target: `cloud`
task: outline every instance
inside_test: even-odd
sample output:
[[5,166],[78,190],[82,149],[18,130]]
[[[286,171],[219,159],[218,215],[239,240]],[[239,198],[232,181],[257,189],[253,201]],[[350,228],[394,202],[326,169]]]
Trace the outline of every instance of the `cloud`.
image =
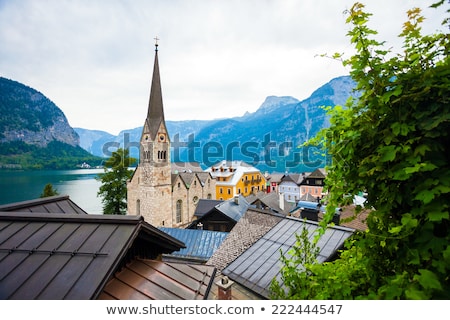
[[[0,75],[19,81],[40,91],[52,100],[64,111],[72,126],[104,130],[112,133],[142,125],[146,114],[154,57],[154,36],[160,37],[159,56],[166,120],[206,119],[241,115],[246,111],[255,111],[268,95],[291,95],[300,100],[306,98],[317,88],[335,77],[349,73],[339,62],[317,56],[318,54],[339,52],[352,53],[352,48],[346,36],[349,27],[345,25],[345,10],[351,7],[354,1],[304,0],[274,0],[220,1],[182,0],[168,1],[146,0],[122,1],[80,0],[76,1],[58,0],[34,1],[0,1]],[[394,45],[406,16],[405,11],[414,5],[424,7],[424,1],[413,0],[383,1],[367,0],[367,10],[374,13],[371,21],[373,28],[380,31],[380,39],[388,39]],[[431,32],[438,28],[442,16],[427,10]]]

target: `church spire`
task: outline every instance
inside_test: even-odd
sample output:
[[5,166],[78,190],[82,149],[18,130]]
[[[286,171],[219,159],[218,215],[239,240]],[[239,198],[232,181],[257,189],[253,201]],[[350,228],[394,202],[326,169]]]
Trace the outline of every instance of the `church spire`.
[[146,124],[148,127],[151,138],[155,139],[156,136],[161,123],[165,124],[163,107],[161,87],[160,78],[158,58],[158,42],[159,38],[155,37],[155,54],[153,74],[151,88]]

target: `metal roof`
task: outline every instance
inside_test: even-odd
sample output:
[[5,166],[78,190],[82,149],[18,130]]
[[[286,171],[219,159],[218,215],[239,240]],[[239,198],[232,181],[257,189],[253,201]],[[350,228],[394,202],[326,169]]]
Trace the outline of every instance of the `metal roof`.
[[24,201],[18,202],[2,205],[0,205],[0,211],[7,212],[5,211],[14,212],[29,212],[52,213],[81,214],[87,214],[87,212],[82,209],[70,199],[68,195],[59,195],[55,196],[47,197]]
[[192,265],[177,263],[172,263],[153,260],[141,259],[134,259],[121,270],[115,274],[113,278],[109,281],[100,295],[98,299],[135,300],[144,300],[148,299],[155,300],[207,300],[215,275],[216,270],[213,266],[197,265]]
[[180,250],[169,254],[167,256],[190,260],[198,260],[205,262],[209,259],[221,244],[228,234],[228,232],[211,231],[207,230],[189,229],[169,228],[161,227],[160,230],[161,230],[184,243],[186,244],[186,248]]
[[324,205],[320,205],[319,207],[319,203],[316,201],[298,201],[297,205],[296,206],[292,211],[296,210],[297,209],[302,209],[319,210],[325,213],[325,207]]
[[[246,197],[246,199],[251,205],[255,205],[259,201],[266,207],[274,212],[287,214],[293,206],[293,204],[287,201],[286,201],[285,197],[275,192],[268,193],[261,191],[256,194],[251,195]],[[280,203],[283,207],[283,210],[280,205]]]
[[[275,277],[281,282],[281,276],[280,272],[282,265],[280,259],[280,250],[285,254],[293,247],[296,242],[296,234],[300,234],[305,226],[306,227],[311,239],[318,228],[318,224],[313,222],[287,217],[282,220],[225,268],[222,272],[225,275],[263,297],[269,298],[269,288],[272,281]],[[317,244],[320,249],[319,255],[317,259],[319,263],[324,262],[336,253],[336,252],[343,244],[345,240],[353,234],[354,230],[342,227],[328,228]]]
[[203,216],[210,211],[217,205],[222,202],[224,201],[222,200],[208,199],[199,199],[195,211],[194,216],[198,217],[202,217]]
[[319,168],[315,170],[310,174],[306,177],[309,178],[322,179],[326,178],[326,172],[324,168]]
[[103,215],[15,212],[0,212],[0,299],[45,299],[49,300],[74,299],[95,299],[99,294],[108,280],[120,266],[136,256],[153,259],[162,253],[169,253],[184,247],[183,243],[147,223],[139,216]]
[[240,194],[232,198],[222,202],[216,205],[215,208],[222,213],[232,220],[237,222],[242,217],[249,207],[250,205],[246,199]]

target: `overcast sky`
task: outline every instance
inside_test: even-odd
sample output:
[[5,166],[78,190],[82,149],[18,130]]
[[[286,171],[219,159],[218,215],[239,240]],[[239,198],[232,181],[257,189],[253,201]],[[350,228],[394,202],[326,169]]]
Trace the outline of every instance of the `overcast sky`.
[[[316,89],[336,77],[349,73],[338,61],[316,56],[321,54],[339,52],[349,55],[354,51],[346,35],[350,27],[345,24],[346,15],[342,13],[356,1],[344,0],[178,0],[130,0],[126,1],[112,0],[0,0],[0,76],[21,82],[41,92],[63,110],[71,126],[102,130],[115,134],[122,130],[142,126],[146,115],[154,58],[154,37],[159,37],[159,58],[164,107],[166,120],[210,119],[243,115],[246,111],[253,112],[261,105],[267,96],[292,96],[300,100],[307,98]],[[367,0],[362,2],[373,15],[370,26],[379,31],[379,37],[394,47],[409,8],[422,7],[427,20],[425,31],[441,30],[442,13],[426,7],[435,1],[419,0]]]

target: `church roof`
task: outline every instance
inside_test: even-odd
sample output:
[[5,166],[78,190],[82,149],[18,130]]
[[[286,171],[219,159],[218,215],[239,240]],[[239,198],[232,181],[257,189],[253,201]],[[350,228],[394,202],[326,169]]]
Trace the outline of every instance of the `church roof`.
[[165,124],[163,106],[159,67],[158,58],[158,50],[156,44],[153,74],[147,116],[144,127],[144,133],[148,131],[152,140],[154,140],[162,123],[165,127]]
[[199,162],[173,162],[172,161],[171,166],[172,173],[189,172],[203,172],[203,170],[201,167]]

